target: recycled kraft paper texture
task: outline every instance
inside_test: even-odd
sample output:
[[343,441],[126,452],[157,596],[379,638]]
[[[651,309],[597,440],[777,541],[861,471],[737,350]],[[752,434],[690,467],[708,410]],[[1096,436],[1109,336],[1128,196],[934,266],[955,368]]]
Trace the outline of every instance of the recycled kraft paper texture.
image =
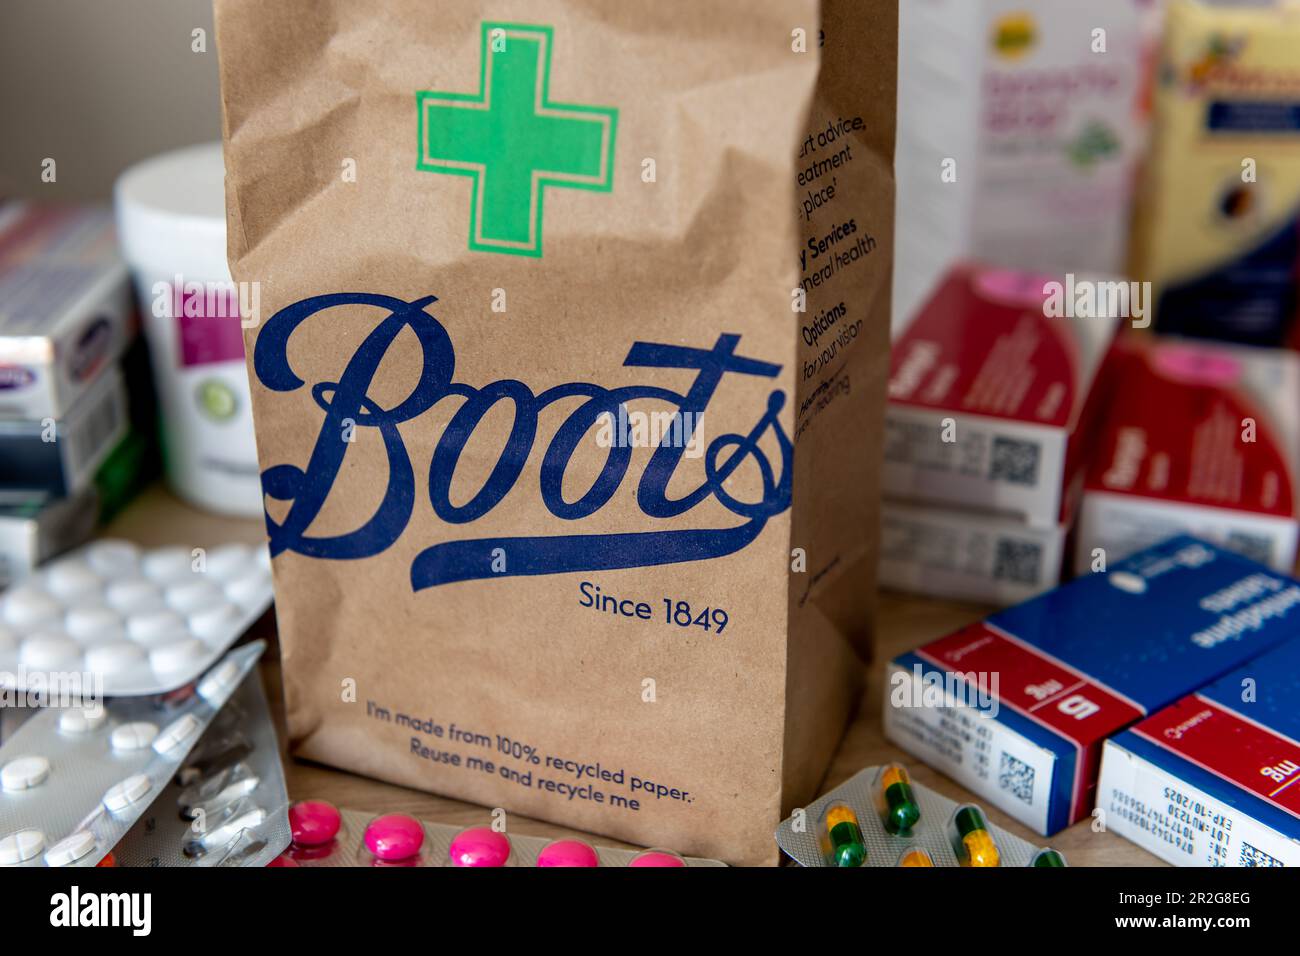
[[289,728],[295,754],[371,776],[631,841],[746,865],[776,861],[772,830],[787,811],[812,797],[849,716],[868,653],[875,584],[879,447],[888,366],[897,0],[708,0],[704,2],[217,0],[231,269],[237,282],[259,283],[262,314],[247,317],[246,343],[275,577]]

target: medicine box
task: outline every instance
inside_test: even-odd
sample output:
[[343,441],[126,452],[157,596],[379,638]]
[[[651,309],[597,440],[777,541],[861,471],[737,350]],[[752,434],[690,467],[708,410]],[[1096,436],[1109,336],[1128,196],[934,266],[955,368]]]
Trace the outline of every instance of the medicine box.
[[1300,520],[1300,356],[1284,351],[1135,336],[1116,352],[1114,392],[1098,448],[1088,471],[1079,520],[1076,566],[1086,570],[1100,550],[1112,562],[1175,533],[1191,533],[1285,572],[1295,567]]
[[1118,326],[1116,318],[1052,315],[1050,278],[966,264],[955,267],[893,348],[882,474],[884,493],[891,498],[978,509],[1020,518],[1036,528],[1053,528],[1069,520],[1082,487],[1083,468],[1105,397],[1102,364]]
[[45,495],[35,495],[24,501],[0,505],[0,589],[29,574],[43,562],[88,539],[94,531],[100,508],[100,499],[95,490],[88,490],[72,498],[51,498]]
[[915,594],[1003,606],[1023,601],[1055,586],[1059,581],[1069,528],[1063,525],[1037,529],[1015,518],[933,506],[918,506],[886,501],[882,503],[879,581],[882,586]]
[[1300,584],[1248,559],[1182,535],[1028,601],[894,659],[887,669],[884,708],[885,733],[891,740],[1041,834],[1050,835],[1092,811],[1102,746],[1107,738],[1300,633]]
[[1097,801],[1108,828],[1175,866],[1300,867],[1300,640],[1293,640],[1106,742]]
[[1159,0],[906,0],[900,4],[897,201],[898,222],[893,325],[898,330],[916,313],[953,261],[977,256],[991,263],[1041,271],[1118,272],[1125,266],[1134,177],[1147,133],[1147,111],[1144,106],[1144,57],[1149,53]]
[[121,376],[115,367],[101,374],[65,417],[56,421],[9,421],[0,419],[0,504],[27,501],[34,494],[44,493],[53,497],[70,496],[89,487],[99,466],[128,431],[128,412],[127,397]]
[[36,421],[62,418],[119,358],[135,334],[137,325],[126,266],[117,253],[111,214],[107,209],[76,207],[47,207],[17,203],[0,205],[0,420]]
[[1300,20],[1295,3],[1215,3],[1175,0],[1169,6],[1159,68],[1152,145],[1139,205],[1134,274],[1154,284],[1158,330],[1267,346],[1282,345],[1295,319],[1297,304],[1297,264],[1300,259],[1300,166],[1295,157],[1300,141]]

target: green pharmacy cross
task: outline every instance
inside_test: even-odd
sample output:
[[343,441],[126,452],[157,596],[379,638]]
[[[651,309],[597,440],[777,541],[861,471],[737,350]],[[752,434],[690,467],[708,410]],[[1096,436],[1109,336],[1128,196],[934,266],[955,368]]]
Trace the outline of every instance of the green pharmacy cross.
[[552,102],[548,93],[553,40],[551,27],[483,22],[480,89],[478,94],[418,91],[419,170],[466,176],[472,179],[469,249],[541,257],[544,189],[551,186],[608,192],[612,188],[617,109]]

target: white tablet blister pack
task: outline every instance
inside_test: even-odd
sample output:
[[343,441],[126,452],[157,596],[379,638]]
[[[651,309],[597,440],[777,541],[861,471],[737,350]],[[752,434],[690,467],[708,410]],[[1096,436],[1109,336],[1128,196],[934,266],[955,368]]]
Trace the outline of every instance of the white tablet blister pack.
[[187,683],[207,667],[266,611],[273,599],[268,550],[236,542],[208,549],[174,546],[145,550],[125,540],[100,539],[56,559],[0,595],[0,678],[20,689],[42,681],[51,673],[81,673],[91,676],[103,696],[155,695]]
[[250,671],[228,703],[221,710],[160,795],[113,850],[118,867],[259,867],[267,865],[290,845],[288,798],[277,738],[257,668]]
[[107,854],[164,789],[211,722],[261,656],[266,642],[256,641],[232,650],[195,683],[163,695],[96,701],[85,707],[49,707],[37,712],[0,746],[0,866],[94,866]]
[[982,810],[973,804],[960,804],[912,781],[900,763],[866,768],[782,822],[774,835],[781,850],[805,867],[1057,867],[1067,865],[1059,852],[1039,847],[987,822]]

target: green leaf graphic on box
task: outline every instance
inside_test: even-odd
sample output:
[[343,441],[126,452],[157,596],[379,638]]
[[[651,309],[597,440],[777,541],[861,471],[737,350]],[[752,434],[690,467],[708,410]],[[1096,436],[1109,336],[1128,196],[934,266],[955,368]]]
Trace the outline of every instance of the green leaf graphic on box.
[[553,37],[551,27],[483,22],[479,92],[474,94],[428,91],[417,92],[420,171],[467,176],[472,179],[469,249],[538,257],[542,255],[542,229],[545,189],[551,186],[607,192],[612,188],[617,109],[551,102],[549,91]]

